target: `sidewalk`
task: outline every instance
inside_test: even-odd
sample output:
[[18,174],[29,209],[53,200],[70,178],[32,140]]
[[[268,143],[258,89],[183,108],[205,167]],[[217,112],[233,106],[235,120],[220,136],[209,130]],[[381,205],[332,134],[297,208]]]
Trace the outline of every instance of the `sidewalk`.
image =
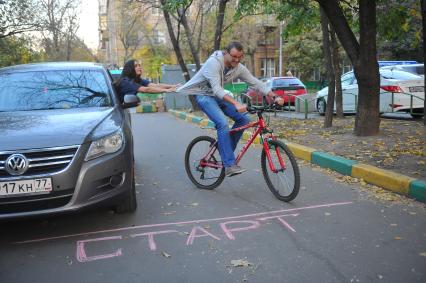
[[[407,196],[426,203],[426,131],[424,126],[419,126],[422,120],[412,121],[382,120],[380,135],[372,137],[357,137],[352,134],[354,117],[350,116],[344,119],[335,119],[332,128],[326,130],[322,128],[323,117],[313,114],[306,120],[298,113],[290,112],[291,113],[270,113],[270,124],[279,138],[285,141],[297,157],[322,167],[331,169],[341,174],[359,179],[363,182],[372,184],[402,195]],[[215,127],[211,121],[198,116],[179,111],[169,110],[169,112],[179,118],[207,127]],[[249,137],[247,131],[243,137]]]

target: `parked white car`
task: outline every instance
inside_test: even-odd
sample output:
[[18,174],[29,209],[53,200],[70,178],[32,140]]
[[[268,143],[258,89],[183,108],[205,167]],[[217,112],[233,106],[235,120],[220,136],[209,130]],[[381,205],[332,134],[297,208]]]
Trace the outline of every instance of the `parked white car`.
[[[425,95],[424,86],[424,78],[404,71],[393,69],[388,69],[380,68],[380,113],[391,112],[405,112],[410,113],[411,97],[413,98],[412,109],[413,107],[412,116],[422,116],[423,112]],[[342,75],[341,79],[342,83],[343,109],[343,113],[355,113],[356,109],[358,92],[358,83],[352,71]],[[316,97],[316,106],[319,113],[324,116],[327,105],[328,86],[317,92]],[[392,100],[392,93],[393,95],[393,103]],[[334,104],[334,109],[336,108]]]
[[422,63],[419,63],[415,64],[405,64],[397,65],[385,66],[380,69],[396,70],[400,70],[404,71],[417,75],[425,77],[424,76],[424,64]]

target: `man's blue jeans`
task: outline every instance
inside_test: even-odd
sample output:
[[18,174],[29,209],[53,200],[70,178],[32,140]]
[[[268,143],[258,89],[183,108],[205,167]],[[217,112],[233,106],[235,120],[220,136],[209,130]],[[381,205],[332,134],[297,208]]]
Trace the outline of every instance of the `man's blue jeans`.
[[229,128],[227,119],[225,115],[231,118],[235,122],[232,128],[236,128],[248,124],[250,120],[247,114],[237,112],[235,106],[230,103],[213,96],[196,95],[195,99],[198,105],[201,109],[215,125],[217,132],[219,150],[224,166],[229,167],[235,164],[235,158],[234,151],[243,133],[243,130],[231,135],[229,132]]

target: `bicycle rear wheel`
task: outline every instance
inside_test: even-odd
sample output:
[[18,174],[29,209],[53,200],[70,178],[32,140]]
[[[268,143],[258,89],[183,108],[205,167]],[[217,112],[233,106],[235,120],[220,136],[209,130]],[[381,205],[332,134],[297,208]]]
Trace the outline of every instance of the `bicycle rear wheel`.
[[293,200],[298,194],[300,186],[300,172],[295,157],[289,148],[283,143],[280,141],[272,140],[268,142],[271,161],[276,171],[272,170],[265,150],[262,151],[261,158],[261,165],[263,174],[266,182],[269,188],[276,198],[287,202]]
[[187,174],[190,179],[198,188],[212,190],[221,184],[225,176],[224,168],[222,165],[222,161],[217,146],[216,140],[209,136],[200,136],[191,141],[187,148],[185,155],[185,167]]

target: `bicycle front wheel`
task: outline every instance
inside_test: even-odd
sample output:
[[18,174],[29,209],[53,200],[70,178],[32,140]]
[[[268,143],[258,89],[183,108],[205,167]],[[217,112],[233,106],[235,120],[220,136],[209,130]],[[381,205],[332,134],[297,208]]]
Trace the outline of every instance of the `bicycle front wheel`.
[[190,179],[198,188],[212,190],[221,184],[225,176],[225,172],[219,152],[216,141],[215,139],[209,136],[201,136],[194,139],[188,146],[185,155],[185,167],[187,174]]
[[293,200],[298,194],[300,186],[300,172],[295,158],[292,152],[285,144],[280,141],[270,140],[272,141],[268,141],[270,157],[270,161],[264,149],[263,150],[261,156],[261,164],[263,175],[268,186],[276,198],[287,202]]

